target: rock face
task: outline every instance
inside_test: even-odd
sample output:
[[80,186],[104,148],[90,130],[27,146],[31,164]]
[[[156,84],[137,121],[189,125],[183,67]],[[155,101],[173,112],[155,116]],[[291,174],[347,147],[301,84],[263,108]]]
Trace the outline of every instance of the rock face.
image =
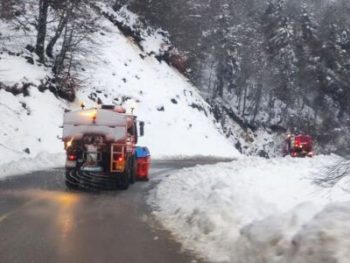
[[231,128],[228,124],[232,115],[238,116],[246,125],[277,134],[273,127],[281,127],[277,130],[297,129],[314,136],[319,145],[319,151],[328,152],[336,150],[340,153],[347,153],[350,141],[341,134],[340,130],[349,132],[350,120],[350,81],[348,77],[350,73],[350,23],[346,17],[350,4],[343,1],[325,1],[321,3],[309,0],[305,1],[286,1],[274,0],[266,2],[257,0],[240,1],[236,0],[214,0],[144,1],[124,1],[131,10],[143,17],[152,24],[169,31],[172,44],[177,48],[184,51],[188,57],[186,74],[208,97],[218,107],[224,112],[228,109],[235,114],[225,114],[223,122],[227,131]]

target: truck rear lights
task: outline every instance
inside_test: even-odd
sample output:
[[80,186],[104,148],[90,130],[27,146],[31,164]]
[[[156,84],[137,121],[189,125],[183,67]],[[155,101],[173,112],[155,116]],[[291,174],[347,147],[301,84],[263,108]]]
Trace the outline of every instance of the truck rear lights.
[[67,159],[70,161],[76,161],[77,160],[77,156],[74,154],[68,154]]
[[125,170],[126,163],[125,159],[123,155],[114,155],[114,159],[115,157],[113,164],[113,170],[120,171],[121,171],[121,172]]
[[120,157],[117,157],[116,161],[119,162],[125,161],[124,160],[123,156],[118,156]]
[[111,164],[110,171],[113,172],[124,172],[127,165],[127,163],[125,155],[126,149],[125,145],[117,144],[112,144],[111,147]]

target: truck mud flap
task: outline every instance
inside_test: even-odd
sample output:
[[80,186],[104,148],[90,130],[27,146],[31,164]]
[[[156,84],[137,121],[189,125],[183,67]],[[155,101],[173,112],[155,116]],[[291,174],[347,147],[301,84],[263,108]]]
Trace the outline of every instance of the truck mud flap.
[[97,173],[99,174],[83,171],[78,171],[80,172],[76,172],[76,178],[79,183],[79,188],[87,190],[93,190],[91,191],[102,190],[114,190],[118,189],[119,183],[119,178],[117,175],[113,174],[103,174]]

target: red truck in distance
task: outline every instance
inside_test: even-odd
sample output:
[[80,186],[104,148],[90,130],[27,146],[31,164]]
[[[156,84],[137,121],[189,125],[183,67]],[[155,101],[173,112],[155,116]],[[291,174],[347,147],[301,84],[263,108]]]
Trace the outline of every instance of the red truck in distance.
[[313,148],[313,141],[311,136],[309,135],[302,135],[304,134],[295,135],[289,134],[286,139],[283,151],[283,155],[285,156],[289,155],[292,157],[313,157],[315,154]]

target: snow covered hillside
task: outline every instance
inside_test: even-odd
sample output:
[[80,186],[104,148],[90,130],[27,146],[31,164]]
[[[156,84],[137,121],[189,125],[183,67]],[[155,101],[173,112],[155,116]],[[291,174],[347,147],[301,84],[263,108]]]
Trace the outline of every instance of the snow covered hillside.
[[[47,74],[46,68],[28,64],[24,59],[20,57],[3,54],[0,57],[0,82],[5,85],[13,87],[18,86],[19,90],[30,82],[28,89],[24,88],[23,93],[14,96],[13,92],[0,88],[0,117],[2,122],[0,128],[0,177],[4,175],[14,174],[19,172],[40,169],[48,166],[59,165],[63,163],[62,155],[56,155],[63,151],[62,145],[59,139],[61,132],[59,128],[62,122],[62,116],[64,109],[68,107],[66,103],[57,99],[52,93],[47,90],[42,92],[38,90],[39,83]],[[35,157],[40,160],[31,160]]]
[[350,196],[343,181],[331,189],[325,189],[313,183],[313,179],[321,173],[324,168],[339,161],[338,156],[318,156],[311,159],[278,158],[269,160],[260,158],[241,158],[231,163],[218,164],[214,166],[199,166],[180,171],[160,181],[156,189],[151,192],[149,201],[155,210],[154,214],[183,244],[185,248],[193,250],[210,262],[224,262],[245,263],[268,262],[309,263],[348,262],[350,254],[349,245]]
[[[84,65],[84,70],[78,74],[84,79],[86,88],[79,90],[78,97],[93,106],[99,101],[105,104],[114,104],[118,105],[122,103],[128,108],[135,107],[139,119],[146,122],[146,136],[140,140],[140,144],[149,147],[154,158],[175,157],[187,157],[196,155],[209,156],[235,157],[239,154],[230,143],[221,135],[208,106],[200,96],[198,92],[184,77],[164,63],[160,63],[153,57],[147,57],[135,44],[125,37],[108,21],[102,21],[101,26],[101,31],[96,34],[95,43],[87,48],[92,51],[85,58],[81,58]],[[159,48],[155,45],[154,49]]]
[[[295,128],[311,135],[317,140],[317,153],[328,153],[349,154],[350,139],[343,133],[349,133],[350,107],[350,66],[350,22],[349,18],[350,1],[338,0],[297,0],[293,1],[271,0],[266,1],[248,0],[242,1],[236,0],[198,1],[178,0],[176,1],[125,1],[130,9],[149,21],[168,31],[177,47],[188,53],[190,71],[189,76],[202,92],[206,92],[211,105],[215,106],[217,114],[228,136],[241,146],[244,154],[255,154],[265,150],[271,157],[276,155],[274,148],[277,138],[287,131]],[[236,135],[238,119],[250,136],[248,140]]]
[[[82,44],[82,52],[78,52],[79,66],[74,69],[74,76],[79,80],[80,86],[75,103],[68,103],[56,97],[48,90],[41,90],[40,88],[45,79],[52,76],[51,68],[37,62],[37,56],[25,47],[29,44],[34,46],[35,34],[25,34],[16,28],[11,21],[0,20],[2,42],[0,46],[0,103],[2,124],[0,128],[0,165],[24,158],[35,158],[39,154],[47,157],[46,153],[54,154],[64,152],[59,138],[61,134],[60,126],[64,109],[77,109],[83,100],[87,106],[95,107],[99,103],[122,105],[135,108],[139,119],[146,122],[146,136],[140,140],[140,144],[149,147],[154,158],[166,158],[197,156],[211,156],[234,157],[239,154],[222,134],[212,115],[210,108],[201,97],[196,89],[181,75],[167,64],[158,62],[153,56],[149,56],[130,40],[123,35],[108,19],[100,16],[96,32],[89,36]],[[160,42],[157,35],[150,33],[144,43],[148,51],[159,48]],[[7,164],[1,173],[5,174],[10,164]],[[63,157],[54,165],[63,164]],[[92,15],[99,16],[95,11],[91,9]]]

